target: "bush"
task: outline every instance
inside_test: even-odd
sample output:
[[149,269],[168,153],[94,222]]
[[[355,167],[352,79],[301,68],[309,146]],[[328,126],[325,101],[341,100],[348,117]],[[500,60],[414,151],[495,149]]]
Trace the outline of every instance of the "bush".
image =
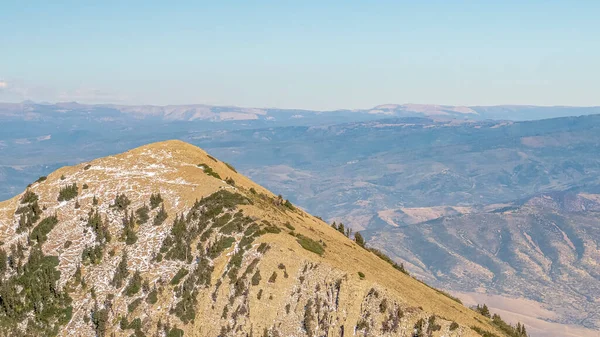
[[358,273],[359,277],[361,280],[365,278],[365,274],[359,271]]
[[163,200],[160,193],[155,194],[153,193],[150,198],[150,205],[151,209],[154,209],[158,207],[163,201]]
[[36,193],[33,192],[28,189],[24,194],[20,201],[21,204],[27,204],[32,203],[38,201],[38,197]]
[[208,175],[218,179],[221,179],[220,175],[216,172],[209,166],[205,164],[198,164],[197,166],[199,167]]
[[365,246],[365,241],[363,237],[359,232],[355,233],[354,240],[358,245],[364,248]]
[[295,227],[288,222],[286,222],[285,225],[287,228],[293,231],[295,230]]
[[236,169],[231,165],[229,163],[225,162],[223,162],[229,169],[237,173]]
[[404,268],[403,264],[398,264],[381,251],[377,249],[373,248],[369,248],[366,250],[368,250],[383,260],[391,265],[396,269],[407,275],[409,275],[407,271]]
[[499,337],[499,336],[495,334],[488,331],[482,329],[476,326],[473,326],[470,328],[479,334],[483,337]]
[[36,183],[40,183],[48,179],[47,178],[46,176],[41,176],[34,182]]
[[450,325],[449,330],[452,331],[453,331],[459,328],[459,327],[458,323],[457,323],[453,321]]
[[142,298],[137,298],[132,302],[129,304],[128,304],[127,308],[129,313],[133,312],[142,302]]
[[295,208],[292,203],[288,200],[286,198],[285,204],[284,202],[284,206],[291,210],[295,210]]
[[185,277],[189,272],[187,269],[182,267],[174,276],[170,282],[171,285],[175,285],[179,284],[179,283],[183,277]]
[[184,335],[184,331],[175,327],[168,332],[167,337],[183,337]]
[[85,190],[89,188],[89,187],[85,182],[82,186],[82,189]]
[[59,191],[58,202],[64,201],[68,201],[74,199],[78,194],[78,189],[76,183],[73,183],[73,184],[62,187]]
[[218,257],[222,252],[230,247],[235,241],[236,240],[232,237],[228,236],[223,236],[225,237],[222,237],[213,244],[208,250],[208,256],[213,259]]
[[307,237],[300,234],[297,235],[297,240],[300,245],[305,249],[317,254],[320,256],[324,254],[324,249],[322,245],[318,242],[312,239]]
[[125,210],[131,203],[131,201],[129,200],[125,194],[118,194],[115,198],[114,203],[110,206],[111,208],[115,208],[120,211]]
[[139,224],[145,224],[149,219],[149,210],[148,206],[144,205],[136,210],[136,214],[137,218]]
[[251,282],[252,285],[255,286],[259,285],[261,280],[261,276],[259,270],[256,270],[256,271],[252,277]]
[[137,330],[141,329],[142,325],[141,320],[140,318],[135,318],[134,320],[129,323],[128,328],[131,329]]
[[127,268],[127,255],[125,250],[118,265],[112,280],[111,283],[114,287],[118,289],[122,286],[123,282],[127,277],[129,274],[129,272]]
[[130,280],[126,288],[125,289],[125,294],[128,296],[132,296],[136,294],[140,291],[142,282],[142,278],[139,271],[136,271]]
[[167,218],[168,216],[167,212],[165,211],[164,204],[163,204],[160,210],[159,210],[154,218],[153,223],[154,226],[157,226],[162,225]]
[[277,273],[274,271],[268,281],[270,283],[275,283],[277,278]]
[[153,304],[157,303],[158,299],[158,293],[157,289],[153,289],[148,295],[146,299],[146,302],[149,304]]
[[47,236],[54,227],[58,224],[58,220],[56,216],[52,216],[44,219],[31,231],[30,237],[32,240],[36,240],[38,244],[43,244],[47,240]]

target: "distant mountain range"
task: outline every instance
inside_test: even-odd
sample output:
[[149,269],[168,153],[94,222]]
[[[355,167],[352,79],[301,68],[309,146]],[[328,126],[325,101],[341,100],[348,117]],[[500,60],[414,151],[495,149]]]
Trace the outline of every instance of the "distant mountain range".
[[211,121],[215,122],[232,121],[262,121],[276,123],[288,122],[306,119],[303,124],[311,121],[328,122],[345,122],[386,117],[426,117],[483,120],[487,119],[526,120],[595,114],[600,114],[600,107],[580,107],[558,106],[549,107],[520,105],[478,106],[460,106],[421,104],[390,104],[380,105],[370,109],[323,111],[268,108],[248,108],[232,106],[213,106],[200,104],[159,106],[145,105],[89,105],[70,102],[44,104],[28,101],[20,103],[0,103],[0,120],[23,120],[38,121],[53,118],[81,118],[102,121],[137,119],[171,121]]

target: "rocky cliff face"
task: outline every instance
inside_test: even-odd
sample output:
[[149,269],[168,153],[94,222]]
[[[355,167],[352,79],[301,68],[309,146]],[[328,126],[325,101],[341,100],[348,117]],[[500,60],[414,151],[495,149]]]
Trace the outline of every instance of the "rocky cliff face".
[[472,326],[502,335],[482,316],[408,276],[330,227],[237,173],[234,168],[183,142],[171,141],[149,145],[121,154],[58,170],[34,183],[21,195],[0,204],[0,335],[131,336],[410,336],[415,329],[423,336],[477,336]]

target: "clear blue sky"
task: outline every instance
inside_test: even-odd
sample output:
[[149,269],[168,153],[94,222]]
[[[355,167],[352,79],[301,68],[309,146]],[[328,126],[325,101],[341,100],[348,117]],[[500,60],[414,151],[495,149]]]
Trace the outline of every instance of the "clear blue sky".
[[600,1],[309,1],[95,1],[55,1],[36,1],[0,0],[0,101],[18,101],[26,99],[41,101],[76,101],[92,103],[163,104],[199,103],[261,107],[309,108],[317,109],[364,108],[386,103],[428,103],[466,105],[520,104],[561,105],[600,105]]

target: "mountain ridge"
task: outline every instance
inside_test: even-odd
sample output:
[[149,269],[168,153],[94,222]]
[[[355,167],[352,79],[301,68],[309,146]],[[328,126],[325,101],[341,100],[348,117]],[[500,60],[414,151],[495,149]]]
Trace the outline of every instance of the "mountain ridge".
[[231,106],[220,106],[203,104],[159,105],[82,104],[75,102],[61,102],[46,104],[27,101],[19,103],[0,103],[0,118],[12,120],[43,120],[51,117],[60,118],[70,113],[101,120],[127,118],[138,120],[185,121],[208,121],[215,122],[238,121],[272,121],[312,118],[324,120],[323,116],[337,116],[338,123],[348,117],[352,120],[368,120],[379,117],[426,117],[444,119],[505,120],[529,120],[593,114],[600,114],[600,106],[581,107],[577,106],[496,105],[490,106],[464,106],[429,104],[384,104],[364,109],[349,109],[321,110],[282,108],[262,108]]
[[[487,319],[397,270],[326,224],[290,204],[236,172],[233,167],[214,158],[195,146],[179,141],[166,141],[143,146],[123,153],[60,169],[34,183],[23,193],[0,204],[0,238],[2,249],[10,253],[4,284],[14,285],[16,293],[0,290],[4,312],[0,309],[0,322],[13,336],[23,330],[10,324],[11,319],[32,315],[26,326],[31,331],[55,332],[61,335],[105,335],[111,332],[126,335],[150,331],[201,336],[260,334],[309,336],[324,333],[336,336],[360,331],[389,336],[409,333],[416,326],[433,335],[477,336],[471,326],[501,334]],[[27,288],[27,272],[45,258],[60,272],[56,286],[49,285],[56,297],[52,313],[36,314],[33,308],[44,302],[18,290]],[[5,308],[9,298],[25,306],[32,305],[33,314]],[[30,260],[38,255],[42,260]]]

